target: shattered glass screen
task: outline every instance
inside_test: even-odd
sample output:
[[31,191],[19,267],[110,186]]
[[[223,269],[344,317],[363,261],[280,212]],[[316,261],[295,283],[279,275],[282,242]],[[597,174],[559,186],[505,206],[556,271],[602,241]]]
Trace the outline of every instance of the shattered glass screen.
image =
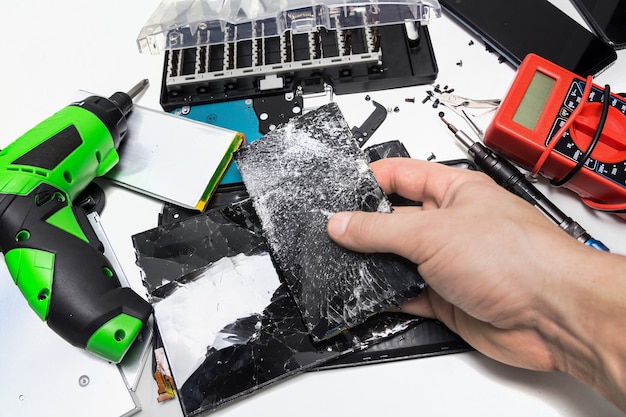
[[132,236],[138,262],[155,311],[155,318],[178,390],[179,401],[186,416],[198,415],[280,380],[363,349],[386,338],[417,326],[422,320],[416,317],[399,314],[382,314],[371,317],[367,322],[328,340],[317,343],[310,336],[293,298],[273,265],[266,242],[261,233],[260,223],[251,202],[247,199],[177,222],[161,226]]
[[318,342],[365,321],[370,316],[420,293],[424,285],[415,265],[393,254],[363,254],[347,250],[332,242],[326,232],[326,224],[330,216],[338,211],[355,210],[391,212],[391,205],[369,168],[367,159],[355,140],[336,103],[330,103],[289,121],[236,153],[235,159],[262,225],[263,233],[268,242],[273,256],[313,338]]

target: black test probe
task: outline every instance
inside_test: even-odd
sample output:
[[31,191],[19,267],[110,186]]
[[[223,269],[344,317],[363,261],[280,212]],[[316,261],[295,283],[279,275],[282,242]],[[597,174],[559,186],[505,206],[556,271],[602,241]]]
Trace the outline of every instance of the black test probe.
[[464,132],[453,125],[445,119],[443,113],[439,113],[440,117],[457,140],[466,148],[469,155],[480,169],[488,175],[499,185],[522,198],[537,208],[564,231],[581,242],[596,249],[609,252],[609,250],[602,242],[594,238],[580,225],[564,213],[544,195],[513,165],[504,158],[495,153],[481,143],[473,140]]

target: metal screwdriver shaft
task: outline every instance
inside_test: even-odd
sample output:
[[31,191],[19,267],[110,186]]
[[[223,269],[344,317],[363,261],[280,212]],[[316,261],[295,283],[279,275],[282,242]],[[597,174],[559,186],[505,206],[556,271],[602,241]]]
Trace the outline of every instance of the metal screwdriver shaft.
[[440,114],[441,119],[459,142],[466,148],[468,153],[480,169],[488,175],[498,184],[517,195],[536,207],[564,231],[581,242],[596,249],[609,252],[609,250],[603,243],[589,235],[584,228],[564,213],[544,195],[513,165],[504,158],[495,153],[481,143],[473,140],[467,134],[450,123]]
[[149,80],[147,79],[143,79],[129,90],[126,94],[132,99],[133,99],[139,94],[146,89],[149,84]]

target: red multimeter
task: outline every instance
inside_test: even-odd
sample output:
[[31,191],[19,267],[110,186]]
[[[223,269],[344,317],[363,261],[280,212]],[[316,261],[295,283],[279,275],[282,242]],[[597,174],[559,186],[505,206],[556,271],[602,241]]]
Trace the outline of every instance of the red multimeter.
[[521,166],[552,180],[553,184],[563,186],[577,193],[585,203],[596,209],[626,213],[626,98],[611,93],[608,86],[602,88],[593,84],[590,77],[586,79],[536,55],[530,54],[524,59],[508,92],[485,133],[484,144],[502,154]]

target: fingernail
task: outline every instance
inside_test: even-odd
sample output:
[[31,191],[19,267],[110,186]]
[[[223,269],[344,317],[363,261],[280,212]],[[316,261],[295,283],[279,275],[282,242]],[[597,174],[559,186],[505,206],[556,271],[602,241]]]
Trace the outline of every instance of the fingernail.
[[337,213],[330,218],[328,225],[328,232],[331,237],[339,237],[344,234],[347,228],[349,222],[351,218],[352,214],[348,212],[341,212]]

